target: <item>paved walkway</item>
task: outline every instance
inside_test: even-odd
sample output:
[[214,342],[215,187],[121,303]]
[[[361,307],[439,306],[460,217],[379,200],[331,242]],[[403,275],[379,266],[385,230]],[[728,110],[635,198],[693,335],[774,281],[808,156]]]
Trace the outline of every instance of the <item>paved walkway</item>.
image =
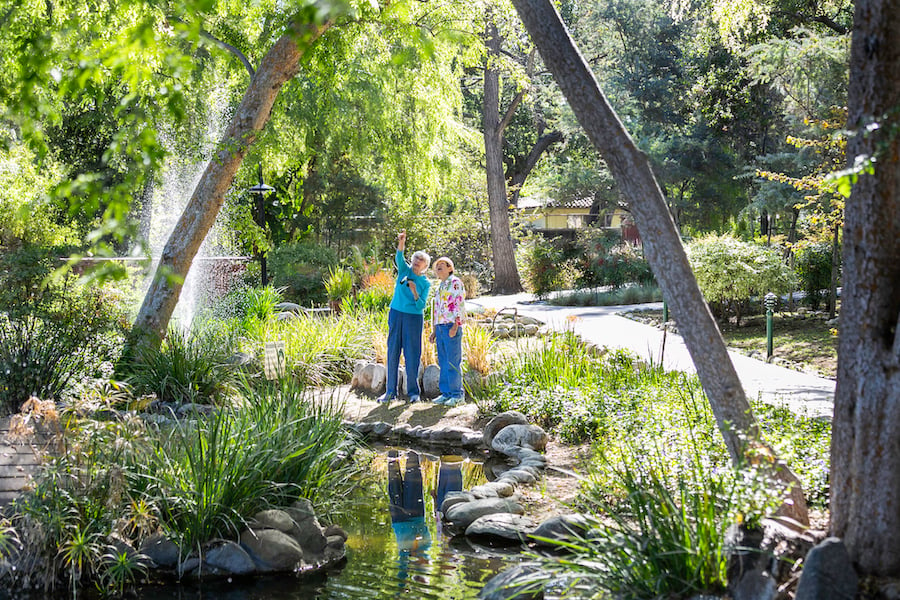
[[[481,296],[466,303],[496,309],[516,307],[519,314],[537,318],[557,330],[572,329],[584,339],[600,346],[625,348],[637,354],[645,360],[663,364],[666,369],[695,372],[693,362],[680,335],[669,333],[665,334],[665,347],[663,352],[663,331],[617,315],[621,313],[642,308],[662,309],[662,303],[655,303],[627,306],[597,307],[565,307],[533,302],[533,295],[527,293],[507,296]],[[731,358],[748,397],[756,398],[769,403],[786,405],[796,413],[832,417],[835,381],[770,364],[744,355],[736,351],[730,351]]]

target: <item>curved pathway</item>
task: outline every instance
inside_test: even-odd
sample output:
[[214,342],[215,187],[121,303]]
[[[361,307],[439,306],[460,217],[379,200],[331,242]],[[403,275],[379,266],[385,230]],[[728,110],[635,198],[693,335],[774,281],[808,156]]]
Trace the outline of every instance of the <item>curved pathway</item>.
[[[558,306],[535,302],[531,293],[504,296],[483,296],[467,301],[468,305],[477,305],[498,310],[504,308],[516,308],[519,314],[537,318],[555,330],[571,329],[584,339],[600,346],[629,349],[648,362],[661,363],[668,370],[695,372],[694,365],[681,336],[670,332],[665,334],[665,346],[663,347],[664,331],[617,315],[621,313],[646,308],[662,309],[662,302],[637,305],[602,307],[580,307]],[[744,355],[736,351],[729,351],[733,363],[748,396],[773,404],[783,404],[795,412],[812,416],[832,417],[835,381],[764,362]]]

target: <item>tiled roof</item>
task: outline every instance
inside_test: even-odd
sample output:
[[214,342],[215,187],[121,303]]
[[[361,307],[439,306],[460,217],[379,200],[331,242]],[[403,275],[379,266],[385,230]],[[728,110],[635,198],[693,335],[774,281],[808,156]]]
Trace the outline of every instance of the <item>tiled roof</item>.
[[588,209],[592,206],[593,198],[572,198],[564,200],[560,200],[543,197],[544,198],[534,197],[520,197],[517,204],[518,208],[523,209],[550,208],[575,208]]

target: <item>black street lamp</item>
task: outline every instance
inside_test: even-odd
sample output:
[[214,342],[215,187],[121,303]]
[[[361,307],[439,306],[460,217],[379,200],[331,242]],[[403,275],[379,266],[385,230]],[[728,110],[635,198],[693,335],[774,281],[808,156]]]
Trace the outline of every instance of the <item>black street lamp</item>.
[[[264,184],[263,179],[261,162],[258,166],[258,183],[247,190],[256,197],[255,203],[254,220],[257,225],[265,231],[265,213],[264,200],[266,195],[274,191],[274,187]],[[264,251],[258,251],[261,274],[261,285],[265,287],[268,283],[266,259],[266,255]]]

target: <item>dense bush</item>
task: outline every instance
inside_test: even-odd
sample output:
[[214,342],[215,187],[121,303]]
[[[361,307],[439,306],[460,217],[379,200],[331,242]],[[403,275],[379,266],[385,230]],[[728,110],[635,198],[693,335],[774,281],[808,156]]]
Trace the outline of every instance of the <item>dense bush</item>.
[[803,246],[795,255],[795,268],[801,289],[806,293],[806,297],[814,310],[818,310],[821,302],[830,289],[832,272],[832,245],[828,243],[814,243]]
[[736,240],[732,237],[711,235],[694,241],[687,248],[689,260],[700,288],[716,317],[722,319],[734,316],[738,325],[743,314],[747,312],[751,297],[761,297],[770,292],[779,295],[792,291],[795,282],[793,273],[783,262],[779,253],[772,248]]
[[298,243],[276,247],[269,255],[268,264],[274,284],[284,288],[285,299],[304,305],[321,304],[327,300],[323,281],[330,269],[338,264],[338,258],[334,250],[326,246],[319,245],[311,241],[302,241]]
[[648,285],[654,283],[654,278],[648,262],[644,258],[642,249],[623,241],[619,232],[589,227],[579,231],[574,245],[578,253],[578,268],[581,274],[578,283],[582,287],[610,286],[616,288],[629,284]]
[[562,288],[565,280],[564,274],[563,253],[552,241],[539,234],[531,234],[520,240],[516,250],[517,260],[523,282],[527,291],[535,294],[539,298],[547,298],[551,292]]

